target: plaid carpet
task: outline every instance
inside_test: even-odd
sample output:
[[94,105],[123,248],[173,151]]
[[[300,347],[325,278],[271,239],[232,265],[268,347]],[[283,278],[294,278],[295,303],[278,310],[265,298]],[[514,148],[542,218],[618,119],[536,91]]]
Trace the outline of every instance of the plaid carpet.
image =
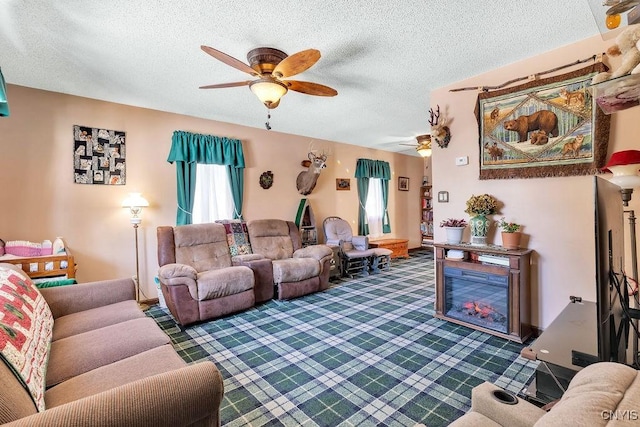
[[222,425],[227,426],[410,426],[421,423],[430,427],[446,425],[469,410],[471,389],[486,380],[514,392],[519,392],[533,374],[536,364],[518,357],[523,345],[433,318],[434,295],[433,256],[432,251],[416,251],[408,260],[394,260],[390,271],[358,279],[337,279],[327,291],[289,301],[271,301],[247,311],[180,330],[166,310],[156,306],[147,311],[168,334],[181,357],[189,363],[205,359],[214,361],[222,373],[226,392],[221,407]]

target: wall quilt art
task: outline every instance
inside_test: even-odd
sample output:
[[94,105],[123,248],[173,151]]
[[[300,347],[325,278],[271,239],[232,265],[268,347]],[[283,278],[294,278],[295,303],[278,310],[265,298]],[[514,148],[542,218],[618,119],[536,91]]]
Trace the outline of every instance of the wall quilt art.
[[126,154],[125,145],[125,132],[73,125],[74,139],[74,182],[80,184],[125,185],[126,179],[125,158]]
[[561,75],[532,81],[516,87],[481,93],[478,97],[476,116],[479,124],[480,146],[480,179],[528,178],[595,174],[605,165],[609,133],[609,117],[598,108],[589,90],[591,78],[597,73],[606,70],[605,64],[597,63],[588,67]]

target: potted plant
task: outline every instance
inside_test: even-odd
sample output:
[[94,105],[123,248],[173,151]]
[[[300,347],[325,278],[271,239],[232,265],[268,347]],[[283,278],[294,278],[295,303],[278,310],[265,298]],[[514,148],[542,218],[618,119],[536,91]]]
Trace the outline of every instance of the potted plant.
[[477,196],[473,195],[467,200],[465,212],[472,216],[470,221],[471,233],[471,243],[477,245],[486,245],[486,237],[489,229],[490,223],[489,219],[485,216],[494,214],[498,212],[498,201],[492,196],[488,194],[483,194]]
[[507,249],[518,249],[520,244],[521,234],[520,230],[522,226],[519,224],[512,222],[507,222],[503,216],[497,225],[501,228],[502,240],[502,246]]
[[457,244],[461,243],[462,239],[463,232],[467,224],[466,220],[460,219],[449,218],[440,222],[440,227],[444,227],[447,234],[447,238],[446,243],[451,244]]

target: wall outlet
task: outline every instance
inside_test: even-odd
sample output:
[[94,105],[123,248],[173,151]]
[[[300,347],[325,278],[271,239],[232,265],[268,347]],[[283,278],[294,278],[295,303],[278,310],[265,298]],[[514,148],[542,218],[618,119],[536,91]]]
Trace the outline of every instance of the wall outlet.
[[455,158],[455,162],[456,166],[467,165],[469,162],[468,156],[464,156],[460,157]]

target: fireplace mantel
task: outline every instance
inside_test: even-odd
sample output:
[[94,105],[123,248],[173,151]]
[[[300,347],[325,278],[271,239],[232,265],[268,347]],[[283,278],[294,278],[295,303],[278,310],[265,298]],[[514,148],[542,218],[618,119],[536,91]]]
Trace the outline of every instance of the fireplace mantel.
[[[532,335],[530,300],[530,266],[532,250],[525,249],[513,250],[507,250],[499,246],[480,246],[464,244],[457,245],[441,243],[435,243],[436,263],[436,288],[435,317],[521,343],[527,340]],[[447,296],[445,270],[462,272],[463,277],[467,274],[470,278],[475,275],[482,278],[502,278],[506,282],[504,308],[506,319],[503,327],[497,328],[486,325],[472,317],[468,317],[469,321],[463,316],[458,315],[454,316],[447,303],[447,298],[452,299],[451,295]],[[462,251],[465,257],[461,260],[447,258],[448,250]],[[501,262],[502,265],[480,261],[483,256],[496,257],[495,262]],[[458,289],[465,286],[465,280],[461,279],[462,285],[458,285]],[[453,294],[453,289],[448,291]]]

